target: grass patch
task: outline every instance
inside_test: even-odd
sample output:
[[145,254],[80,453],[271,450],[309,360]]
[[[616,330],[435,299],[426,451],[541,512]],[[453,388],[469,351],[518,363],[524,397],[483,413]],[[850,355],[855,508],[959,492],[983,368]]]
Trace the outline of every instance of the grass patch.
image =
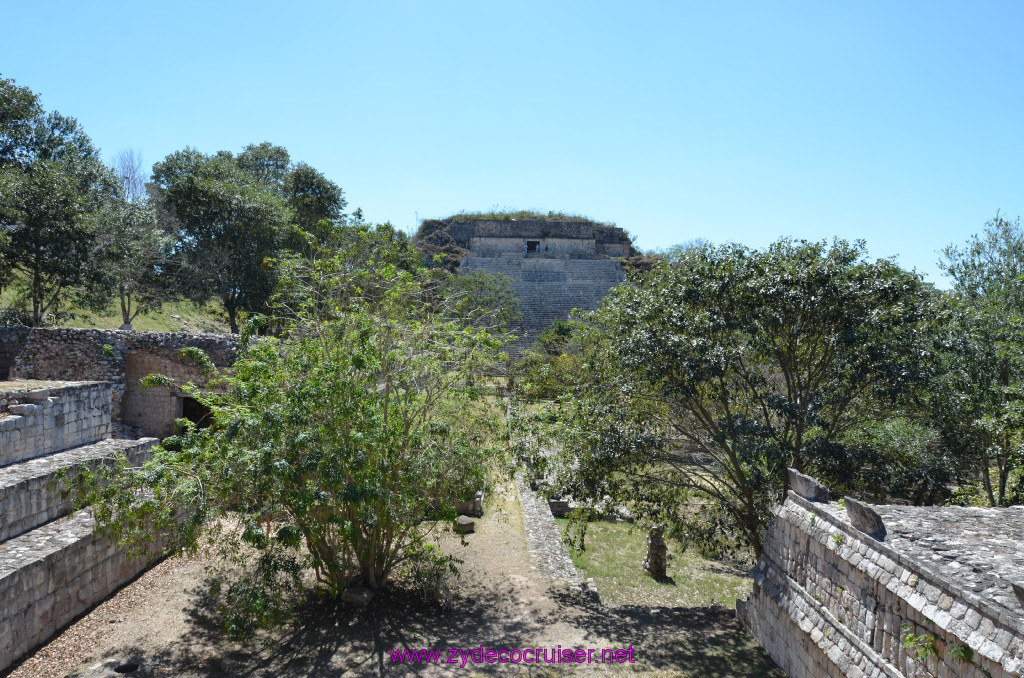
[[[692,549],[682,552],[677,544],[669,539],[668,581],[658,582],[644,572],[642,562],[646,552],[647,531],[625,523],[593,522],[588,525],[585,552],[573,555],[573,561],[582,577],[594,579],[603,602],[613,605],[645,605],[659,607],[707,607],[718,604],[733,609],[737,598],[745,599],[751,590],[751,582],[745,575],[745,568],[739,565],[706,559]],[[563,533],[569,523],[564,519],[556,519]]]
[[[199,307],[188,301],[166,302],[159,308],[137,317],[133,322],[133,329],[141,331],[179,332],[199,333],[203,332],[216,333],[225,333],[229,331],[227,316],[220,301],[211,301]],[[57,327],[91,328],[102,329],[118,329],[122,323],[119,307],[113,302],[104,312],[95,312],[72,306],[61,307],[61,319],[51,325]],[[15,292],[10,285],[0,295],[0,310],[7,309],[15,303]]]
[[[133,322],[133,330],[145,331],[176,332],[180,331],[196,333],[201,332],[224,333],[229,331],[226,313],[219,302],[210,302],[201,307],[186,301],[164,303],[161,308],[139,316]],[[106,313],[96,313],[74,308],[70,317],[58,325],[68,327],[118,329],[122,322],[120,312],[113,309]]]

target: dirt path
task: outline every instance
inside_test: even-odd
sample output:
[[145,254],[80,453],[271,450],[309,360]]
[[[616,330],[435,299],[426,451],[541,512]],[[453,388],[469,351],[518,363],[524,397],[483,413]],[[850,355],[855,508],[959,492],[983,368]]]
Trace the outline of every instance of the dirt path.
[[[777,675],[758,647],[739,628],[732,611],[721,608],[606,608],[563,585],[544,580],[533,568],[525,541],[522,516],[514,488],[496,491],[465,548],[449,538],[444,547],[464,560],[461,579],[455,582],[452,604],[445,610],[423,604],[401,589],[380,594],[366,610],[334,605],[303,609],[303,624],[241,644],[225,640],[204,595],[204,561],[177,557],[165,560],[71,626],[12,671],[7,678],[35,678],[73,675],[90,678],[124,675],[143,677],[312,676],[454,675],[469,676],[499,672],[539,676],[601,675],[615,673],[711,677]],[[564,648],[634,648],[635,663],[613,664],[441,664],[393,664],[389,650],[403,648],[546,648],[550,651],[560,645]],[[133,660],[139,668],[128,673],[113,673],[113,667],[127,668]]]

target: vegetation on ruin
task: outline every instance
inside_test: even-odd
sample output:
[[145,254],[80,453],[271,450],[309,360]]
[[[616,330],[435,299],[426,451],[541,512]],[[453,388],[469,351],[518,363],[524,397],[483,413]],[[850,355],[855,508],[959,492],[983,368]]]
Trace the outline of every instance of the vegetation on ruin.
[[[595,313],[550,328],[513,369],[516,397],[536,404],[517,424],[530,430],[519,452],[539,474],[556,473],[560,482],[550,491],[582,501],[626,503],[642,521],[667,522],[681,543],[725,555],[738,543],[759,554],[761,534],[786,485],[784,470],[788,465],[819,478],[835,490],[879,503],[1013,505],[1024,501],[1021,390],[1024,344],[1021,323],[1024,234],[1020,222],[997,217],[966,244],[945,250],[945,267],[956,284],[948,293],[935,290],[887,260],[868,261],[862,244],[781,241],[762,251],[698,242],[670,251],[648,270],[635,270]],[[584,531],[570,533],[577,547],[585,546]],[[549,456],[544,447],[565,450],[561,458]]]
[[[93,474],[83,469],[75,483],[81,501],[92,503],[99,524],[136,550],[166,538],[169,550],[194,550],[211,540],[243,574],[226,580],[222,594],[228,629],[237,636],[277,622],[295,596],[309,585],[334,598],[352,585],[383,588],[401,566],[415,562],[428,568],[451,567],[453,561],[428,544],[427,533],[444,523],[424,522],[424,518],[455,519],[455,505],[482,487],[487,466],[500,456],[501,408],[477,386],[498,360],[505,337],[496,319],[500,294],[465,277],[452,287],[440,272],[396,265],[409,241],[386,228],[363,227],[346,237],[376,244],[373,248],[329,251],[288,272],[286,300],[298,306],[280,306],[274,317],[253,317],[242,338],[239,357],[220,391],[205,392],[189,384],[183,387],[212,411],[212,425],[203,429],[184,422],[182,434],[166,439],[142,470],[123,465]],[[184,355],[213,373],[214,367],[199,350]],[[256,331],[267,323],[277,325],[277,336],[257,336]],[[153,374],[145,384],[170,386],[168,378]]]

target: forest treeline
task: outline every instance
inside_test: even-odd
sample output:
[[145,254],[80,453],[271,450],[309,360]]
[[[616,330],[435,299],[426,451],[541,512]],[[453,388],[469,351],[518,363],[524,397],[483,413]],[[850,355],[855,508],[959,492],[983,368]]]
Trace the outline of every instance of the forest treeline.
[[[0,324],[46,325],[58,322],[70,307],[100,311],[119,306],[124,328],[139,316],[169,300],[221,301],[232,331],[238,332],[240,314],[266,312],[290,266],[337,247],[366,227],[359,209],[348,215],[343,190],[309,164],[293,161],[285,148],[264,142],[247,146],[236,154],[224,150],[208,156],[190,147],[171,154],[148,170],[133,151],[123,151],[108,165],[76,119],[44,109],[36,92],[0,77],[0,289],[10,301]],[[390,237],[408,241],[404,234],[391,229]]]

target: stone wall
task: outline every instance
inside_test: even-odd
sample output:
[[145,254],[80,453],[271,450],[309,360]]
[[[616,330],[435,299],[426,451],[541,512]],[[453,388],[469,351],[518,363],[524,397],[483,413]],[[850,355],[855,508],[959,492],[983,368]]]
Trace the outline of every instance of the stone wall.
[[529,253],[529,257],[588,258],[595,258],[597,254],[597,245],[593,239],[548,238],[542,237],[532,238],[472,237],[470,244],[470,250],[474,256],[486,257],[509,256],[523,256],[524,246],[528,240],[539,244],[537,251]]
[[494,275],[504,275],[512,280],[511,288],[520,302],[523,319],[522,325],[512,330],[521,336],[514,348],[520,350],[530,345],[542,331],[556,319],[567,320],[572,309],[595,310],[610,289],[624,280],[625,276],[617,262],[609,259],[567,259],[525,258],[519,257],[502,258],[469,256],[461,262],[461,271],[480,271]]
[[[237,335],[146,332],[63,328],[38,328],[26,331],[22,328],[0,328],[0,343],[18,346],[11,372],[12,378],[51,380],[94,380],[110,382],[111,412],[115,421],[141,426],[146,435],[167,435],[173,427],[173,419],[181,413],[180,391],[170,392],[165,389],[154,389],[148,393],[142,392],[137,380],[151,373],[163,373],[181,383],[191,381],[205,386],[207,379],[195,365],[181,357],[181,349],[192,346],[202,349],[218,367],[227,368],[235,361],[237,347]],[[145,372],[150,367],[161,368]]]
[[0,672],[141,571],[160,553],[158,545],[148,551],[152,556],[130,560],[113,543],[94,534],[94,522],[88,510],[68,515],[74,504],[62,485],[61,475],[83,465],[93,468],[111,462],[116,455],[123,455],[135,466],[148,458],[157,439],[110,440],[111,391],[108,383],[17,382],[0,391]]
[[[165,437],[174,433],[175,420],[183,416],[183,401],[186,397],[180,386],[190,382],[204,386],[209,379],[198,366],[175,357],[170,351],[158,351],[137,351],[126,356],[124,366],[125,391],[122,402],[121,422],[140,430],[144,435]],[[141,380],[151,374],[163,374],[175,380],[175,388],[154,387],[145,389],[141,386]]]
[[0,390],[0,402],[5,403],[0,410],[0,466],[90,443],[110,437],[111,391],[106,383],[87,382],[32,389],[16,389]]
[[30,650],[53,636],[57,631],[139,574],[152,562],[153,557],[130,558],[110,541],[94,533],[95,525],[90,511],[82,511],[72,516],[60,519],[0,545],[0,672]]
[[[741,621],[790,677],[847,676],[990,676],[1001,678],[1020,675],[1024,665],[1024,598],[1015,595],[1013,583],[1024,578],[1020,546],[1024,541],[1024,509],[977,509],[954,507],[866,507],[885,527],[874,537],[864,531],[867,526],[854,515],[853,500],[844,509],[836,502],[812,501],[791,491],[766,533],[764,553],[751,573],[755,583],[749,600],[736,605]],[[921,659],[916,658],[919,647],[932,642],[936,651]],[[925,640],[916,644],[902,641],[909,634]],[[957,660],[970,654],[971,663]]]
[[103,440],[59,453],[38,457],[3,468],[0,473],[0,544],[69,513],[73,508],[72,498],[64,492],[65,486],[58,480],[62,471],[83,464],[94,469],[119,454],[125,455],[133,464],[140,464],[151,458],[151,450],[157,441],[153,437],[139,440]]

